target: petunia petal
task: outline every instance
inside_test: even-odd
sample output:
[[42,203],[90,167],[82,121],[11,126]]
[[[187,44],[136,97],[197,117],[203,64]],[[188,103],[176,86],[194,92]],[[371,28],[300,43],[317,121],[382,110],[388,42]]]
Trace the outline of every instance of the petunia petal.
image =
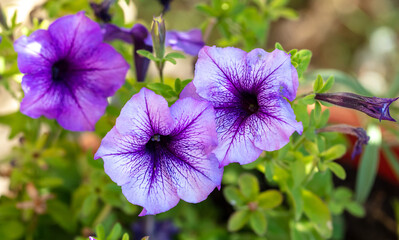
[[254,49],[246,55],[246,63],[248,67],[248,77],[244,79],[243,86],[251,86],[257,88],[265,84],[270,92],[271,89],[278,89],[282,95],[291,101],[295,99],[298,86],[298,76],[295,67],[291,63],[290,55],[282,51],[277,49],[270,53],[267,52],[262,49]]
[[216,118],[218,129],[219,146],[213,151],[220,162],[220,166],[225,166],[233,162],[237,162],[241,164],[246,164],[255,161],[262,151],[262,150],[255,146],[253,142],[255,129],[257,127],[256,122],[257,120],[255,115],[248,117],[242,116],[240,112],[232,111],[229,109],[219,109],[216,114]]
[[[302,123],[296,121],[296,117],[289,103],[285,99],[281,98],[276,98],[272,100],[268,99],[268,102],[263,102],[262,107],[257,115],[256,122],[257,130],[254,135],[254,145],[259,148],[268,151],[272,151],[280,149],[288,143],[290,137],[295,131],[302,135],[303,128]],[[277,109],[276,111],[272,111],[272,109]]]
[[196,203],[204,200],[215,187],[220,186],[223,172],[223,168],[219,168],[219,162],[211,152],[217,145],[217,138],[214,111],[212,105],[205,101],[200,101],[190,98],[186,98],[176,102],[171,108],[172,115],[176,121],[176,127],[170,135],[172,139],[170,146],[171,158],[168,162],[170,175],[175,186],[177,186],[177,193],[182,199],[188,202]]
[[14,48],[18,55],[18,64],[19,70],[23,73],[35,74],[38,73],[51,73],[51,67],[53,62],[57,60],[56,48],[53,46],[51,37],[46,30],[38,30],[34,32],[28,37],[23,36],[16,40],[14,44]]
[[24,114],[29,116],[33,118],[37,118],[43,115],[48,118],[52,119],[57,117],[62,110],[62,103],[64,88],[64,86],[54,83],[51,78],[51,75],[47,74],[36,74],[32,75],[24,75],[22,82],[22,88],[25,94],[25,95],[21,103],[20,111]]
[[113,95],[124,83],[126,74],[129,68],[129,65],[120,54],[115,51],[111,46],[105,43],[103,43],[98,46],[98,50],[84,60],[79,62],[80,65],[72,66],[70,77],[71,81],[77,80],[82,81],[78,84],[83,84],[101,97],[108,97]]
[[199,95],[212,103],[214,107],[235,101],[239,92],[236,90],[241,87],[240,79],[244,77],[246,68],[243,59],[247,53],[245,51],[235,48],[219,48],[206,46],[201,49],[197,63],[196,62],[195,77],[192,82],[196,88]]
[[83,14],[85,12],[79,12],[76,14],[66,16],[58,19],[48,27],[48,31],[52,39],[54,44],[57,48],[58,55],[62,58],[68,58],[76,60],[81,60],[92,54],[97,50],[97,46],[103,41],[103,36],[99,24],[91,20]]
[[142,88],[140,92],[132,97],[121,110],[121,113],[116,122],[116,127],[119,132],[124,135],[129,134],[137,137],[143,139],[146,143],[154,134],[167,135],[173,130],[174,122],[169,110],[167,101],[163,97],[156,94],[152,91],[145,88]]
[[104,161],[104,170],[110,177],[114,182],[121,186],[130,182],[132,178],[132,174],[134,174],[136,169],[142,168],[146,166],[146,162],[141,159],[145,156],[144,148],[145,144],[139,139],[129,135],[121,135],[115,127],[113,127],[102,140],[101,145],[95,155],[94,159],[102,158]]
[[180,100],[181,99],[189,97],[193,98],[197,100],[204,100],[204,99],[200,97],[196,91],[196,87],[194,85],[192,81],[191,82],[186,85],[186,86],[181,92],[179,96]]
[[57,117],[57,120],[60,125],[65,128],[74,131],[93,131],[95,128],[95,124],[101,117],[104,113],[107,105],[108,105],[106,98],[100,97],[94,92],[86,86],[82,85],[73,85],[65,84],[63,91],[62,101],[60,106],[62,110]]
[[172,49],[182,51],[193,56],[197,56],[199,52],[201,49],[205,44],[202,38],[202,34],[200,29],[193,29],[191,30],[186,32],[172,31],[168,31],[166,32],[166,36],[165,43],[166,41],[166,46],[170,46]]

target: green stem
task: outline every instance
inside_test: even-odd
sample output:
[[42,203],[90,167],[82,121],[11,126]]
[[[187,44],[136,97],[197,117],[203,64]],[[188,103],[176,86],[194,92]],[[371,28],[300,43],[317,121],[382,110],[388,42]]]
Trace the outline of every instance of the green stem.
[[300,137],[295,143],[292,148],[294,149],[292,150],[296,150],[300,145],[301,144],[305,141],[305,137],[303,132],[302,135]]
[[160,77],[160,82],[163,83],[164,83],[163,73],[164,65],[163,59],[161,62],[157,62],[157,66]]
[[312,166],[308,175],[304,178],[302,182],[303,184],[304,185],[305,185],[313,178],[315,171],[314,171],[316,167],[318,162],[318,158],[314,158],[313,163],[312,161]]
[[112,209],[112,206],[108,204],[105,204],[103,208],[93,223],[93,229],[98,225],[104,221],[107,216],[108,216]]

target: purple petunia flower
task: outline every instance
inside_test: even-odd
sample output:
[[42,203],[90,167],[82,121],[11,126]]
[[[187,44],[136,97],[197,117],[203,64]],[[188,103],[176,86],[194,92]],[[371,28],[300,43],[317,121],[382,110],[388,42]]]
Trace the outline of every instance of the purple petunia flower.
[[95,16],[99,19],[104,22],[110,22],[112,18],[112,16],[109,12],[109,10],[111,6],[114,2],[116,0],[103,0],[102,2],[98,4],[94,2],[90,2],[90,6],[94,12]]
[[130,29],[125,28],[121,28],[113,24],[104,24],[102,29],[104,37],[104,40],[108,42],[116,40],[120,40],[133,45],[134,49],[134,60],[136,72],[137,81],[142,83],[145,79],[146,73],[149,66],[150,60],[138,54],[137,55],[137,50],[143,49],[152,52],[152,45],[147,44],[145,40],[147,37],[151,37],[147,29],[144,25],[140,24],[136,24]]
[[96,122],[104,113],[107,103],[107,97],[112,96],[124,83],[126,73],[129,67],[126,61],[109,45],[103,42],[103,37],[99,25],[85,16],[83,11],[74,15],[70,15],[60,18],[50,25],[48,30],[37,30],[28,37],[23,36],[16,41],[14,45],[15,50],[18,54],[18,65],[21,72],[25,74],[22,81],[22,88],[25,94],[21,104],[21,112],[36,119],[42,115],[48,118],[57,120],[60,125],[66,129],[74,131],[93,130]]
[[263,150],[270,151],[279,149],[289,142],[289,138],[295,130],[301,135],[303,129],[302,124],[296,121],[294,112],[286,98],[291,101],[295,98],[298,85],[298,78],[296,70],[291,63],[289,54],[279,50],[268,53],[261,49],[255,49],[248,53],[239,49],[210,47],[206,46],[200,52],[195,71],[195,76],[192,83],[187,86],[182,93],[183,98],[193,93],[194,88],[200,97],[211,102],[215,109],[219,145],[214,151],[222,166],[235,162],[245,164],[255,161]]
[[316,130],[317,133],[324,132],[338,132],[351,135],[357,137],[357,141],[355,143],[353,151],[351,157],[353,160],[357,155],[361,154],[363,145],[367,145],[370,138],[367,134],[367,132],[362,128],[355,127],[344,124],[338,124],[340,125],[335,125],[329,126],[322,128]]
[[132,97],[122,109],[114,127],[104,138],[99,149],[95,155],[95,159],[103,158],[105,171],[111,178],[115,182],[122,187],[122,192],[131,203],[145,207],[139,216],[155,214],[166,211],[175,206],[181,199],[188,202],[196,203],[204,200],[214,188],[220,186],[223,169],[218,167],[218,161],[211,152],[217,144],[213,106],[205,101],[199,101],[189,98],[179,100],[169,108],[168,104],[164,98],[147,89],[143,88],[140,92]]
[[363,96],[352,93],[342,92],[336,93],[318,93],[315,95],[315,99],[331,103],[342,107],[354,109],[362,112],[366,114],[371,117],[381,120],[396,121],[390,116],[389,107],[390,105],[399,98],[389,98],[367,97]]

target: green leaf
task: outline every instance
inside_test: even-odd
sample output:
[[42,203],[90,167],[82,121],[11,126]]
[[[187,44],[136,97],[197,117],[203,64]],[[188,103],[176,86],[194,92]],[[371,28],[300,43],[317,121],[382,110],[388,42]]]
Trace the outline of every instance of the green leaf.
[[238,184],[243,195],[248,199],[255,199],[259,193],[259,186],[257,178],[250,174],[246,173],[241,175],[238,181]]
[[367,199],[370,193],[372,187],[374,183],[375,178],[377,174],[379,159],[379,150],[381,142],[381,131],[377,126],[371,125],[367,130],[367,134],[370,138],[369,142],[365,148],[364,152],[361,158],[359,166],[356,180],[355,191],[355,198],[357,202],[362,203]]
[[[330,76],[324,84],[322,88],[318,91],[318,93],[322,93],[326,92],[331,89],[331,88],[334,84],[335,80],[334,76]],[[319,74],[318,76],[320,76]]]
[[164,59],[164,61],[168,61],[175,65],[176,65],[177,62],[176,61],[174,58],[170,58],[164,57],[163,61]]
[[275,190],[268,190],[264,192],[263,192],[257,197],[256,201],[258,202],[258,206],[261,208],[266,209],[270,209],[274,208],[278,206],[282,203],[283,197],[281,193],[279,191]]
[[40,187],[51,188],[57,187],[63,185],[63,179],[56,177],[43,177],[37,181],[37,183]]
[[1,239],[9,240],[13,240],[22,239],[22,238],[24,235],[25,231],[25,227],[21,221],[13,220],[8,220],[6,221],[0,221],[0,233]]
[[266,159],[265,164],[265,175],[268,182],[273,182],[274,168],[274,164],[272,160],[268,159]]
[[47,213],[52,217],[55,222],[65,230],[70,233],[74,232],[76,228],[76,223],[73,218],[73,216],[71,213],[71,211],[67,205],[60,201],[56,200],[49,200],[47,203]]
[[387,158],[389,164],[391,168],[395,174],[398,180],[399,178],[399,161],[392,151],[390,149],[388,145],[387,144],[383,144],[382,146],[384,153],[384,154]]
[[251,228],[252,228],[257,235],[262,236],[266,233],[267,228],[267,224],[266,217],[262,211],[255,211],[251,213],[250,220],[249,220]]
[[315,102],[314,115],[316,119],[319,119],[320,118],[321,112],[321,105],[319,101],[317,101]]
[[309,141],[305,141],[304,143],[304,147],[307,152],[315,156],[318,156],[319,154],[319,150],[317,144],[313,143],[315,142]]
[[158,62],[160,61],[160,59],[156,57],[150,52],[146,50],[141,49],[136,51],[137,53],[138,54],[149,59],[153,61]]
[[245,204],[246,200],[244,196],[238,189],[238,188],[231,186],[226,186],[228,187],[224,188],[223,192],[226,199],[232,206],[241,206]]
[[314,71],[310,74],[309,75],[310,78],[317,77],[315,76],[320,75],[324,78],[327,78],[333,75],[335,79],[335,83],[346,86],[347,87],[356,93],[359,94],[367,96],[373,96],[373,94],[362,86],[355,78],[344,72],[338,70],[328,69],[319,69],[321,70]]
[[248,210],[241,210],[236,212],[231,216],[230,217],[228,221],[228,230],[231,231],[237,231],[241,229],[249,220],[251,215],[251,212]]
[[106,237],[105,230],[102,224],[99,224],[96,228],[96,230],[97,240],[105,240]]
[[317,128],[321,128],[325,126],[327,123],[329,119],[330,114],[330,110],[328,109],[327,109],[323,111],[320,118],[319,119],[317,126]]
[[296,68],[298,73],[298,77],[301,78],[302,78],[303,74],[307,69],[310,62],[312,56],[312,52],[310,50],[302,49],[304,50],[300,50],[294,57],[294,59],[291,59],[295,62],[299,64],[298,65]]
[[183,88],[181,86],[181,81],[178,77],[175,81],[175,91],[178,93],[180,93]]
[[345,187],[339,187],[337,188],[336,188],[333,194],[334,199],[335,199],[342,202],[349,202],[352,197],[353,194],[351,190]]
[[341,144],[338,144],[321,153],[320,156],[324,158],[322,159],[325,161],[331,161],[340,158],[345,154],[346,150],[346,149],[345,145]]
[[214,9],[204,3],[201,3],[196,6],[197,10],[202,12],[210,16],[216,17],[217,15],[218,17],[218,12]]
[[110,204],[111,206],[120,207],[123,205],[123,202],[121,198],[121,188],[114,183],[109,183],[107,184],[101,188],[101,199],[106,203]]
[[301,218],[303,210],[303,202],[301,192],[301,188],[297,187],[295,188],[289,189],[289,195],[291,198],[294,208],[295,220],[299,220]]
[[321,76],[319,74],[314,82],[313,87],[313,91],[316,93],[320,92],[319,91],[323,86],[323,80]]
[[332,222],[331,215],[327,206],[318,196],[311,192],[307,190],[302,190],[303,206],[304,212],[308,218],[312,221],[317,231],[325,238],[331,237],[332,231]]
[[310,94],[306,96],[301,99],[301,102],[306,105],[310,105],[314,103],[315,101],[315,94]]
[[331,171],[339,178],[343,180],[346,178],[346,173],[343,167],[337,163],[333,162],[327,162],[326,164]]
[[162,83],[151,83],[147,84],[147,87],[152,90],[162,93],[168,92],[169,91],[173,91],[173,88],[170,86],[166,84]]
[[276,42],[275,44],[275,48],[280,50],[284,51],[283,47],[282,46],[279,42]]
[[184,59],[185,57],[186,56],[182,54],[177,52],[172,52],[168,54],[164,57],[167,58],[179,58]]
[[364,210],[363,206],[356,202],[350,202],[350,203],[346,205],[346,210],[353,215],[357,217],[364,217],[366,213],[365,212],[365,208]]
[[120,224],[118,223],[116,223],[111,231],[111,232],[107,238],[105,239],[108,240],[118,240],[122,233],[122,228]]
[[122,238],[122,240],[129,240],[129,236],[128,233],[125,233]]

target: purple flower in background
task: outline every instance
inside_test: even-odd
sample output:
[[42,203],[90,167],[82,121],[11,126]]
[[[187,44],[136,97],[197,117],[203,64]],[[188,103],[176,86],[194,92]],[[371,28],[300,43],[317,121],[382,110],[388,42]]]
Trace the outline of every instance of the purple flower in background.
[[182,97],[188,96],[195,88],[200,97],[212,103],[215,109],[219,145],[214,151],[222,166],[235,162],[245,164],[255,161],[263,150],[270,151],[279,149],[289,142],[289,137],[296,131],[301,134],[303,129],[302,124],[296,121],[296,117],[289,103],[285,98],[291,101],[295,98],[298,85],[298,78],[296,70],[291,63],[290,56],[279,49],[269,53],[261,49],[255,49],[248,53],[239,49],[210,47],[206,46],[200,51],[198,60],[196,64],[195,75],[192,85],[188,85],[187,89],[183,90]]
[[136,24],[130,29],[125,28],[121,28],[113,24],[104,24],[103,29],[104,40],[109,42],[116,40],[120,40],[133,45],[134,49],[134,60],[136,72],[136,77],[138,82],[144,82],[146,74],[149,66],[150,60],[144,57],[137,54],[137,50],[143,49],[152,52],[152,45],[146,44],[146,38],[151,36],[148,31],[146,27],[141,24]]
[[[193,29],[191,30],[186,32],[174,31],[168,31],[166,32],[165,41],[165,45],[166,47],[170,47],[175,50],[182,51],[188,54],[193,56],[197,56],[202,47],[204,47],[205,44],[202,37],[202,33],[201,30],[197,29]],[[148,45],[152,45],[152,40],[150,36],[145,40]]]
[[131,203],[145,207],[139,216],[161,213],[168,210],[176,205],[180,199],[188,202],[195,203],[205,200],[214,188],[220,186],[223,169],[218,167],[218,161],[211,152],[217,144],[213,106],[205,101],[199,101],[189,98],[179,100],[170,107],[164,98],[143,87],[140,92],[132,97],[122,109],[114,127],[104,138],[99,149],[95,155],[95,159],[103,158],[105,171],[111,178],[115,182],[122,187],[122,192]]
[[338,132],[351,135],[357,137],[357,141],[355,143],[353,151],[351,157],[353,160],[357,155],[361,154],[363,145],[367,145],[370,138],[367,134],[365,130],[363,128],[359,128],[351,126],[344,124],[338,124],[340,125],[335,125],[329,126],[322,128],[316,130],[317,133],[324,132]]
[[99,4],[98,4],[94,2],[90,2],[90,6],[93,10],[96,17],[104,22],[110,22],[112,18],[112,16],[109,12],[109,9],[111,5],[116,0],[104,0]]
[[[151,35],[145,26],[141,24],[135,24],[132,29],[122,28],[112,24],[103,24],[103,30],[104,40],[109,42],[116,40],[120,40],[134,45],[134,57],[137,77],[137,81],[141,82],[144,81],[145,77],[150,61],[150,60],[142,56],[138,55],[136,51],[142,49],[152,52],[153,46]],[[165,42],[166,47],[170,46],[172,49],[182,51],[192,56],[196,56],[201,48],[205,45],[202,39],[202,35],[200,29],[193,29],[187,32],[170,31],[166,31]]]
[[361,96],[353,93],[339,92],[337,93],[316,93],[315,99],[331,103],[342,107],[354,109],[362,112],[374,118],[381,120],[397,121],[390,116],[389,107],[392,103],[399,98],[387,98],[369,97]]
[[186,32],[172,31],[167,31],[166,34],[166,46],[170,46],[173,50],[183,51],[188,54],[193,56],[197,56],[202,47],[204,47],[205,44],[202,37],[202,33],[201,30],[197,29],[193,29],[191,30]]
[[90,240],[97,240],[95,238],[90,236],[89,239]]
[[124,83],[126,73],[129,67],[125,60],[109,45],[102,42],[103,38],[99,25],[85,16],[83,11],[74,15],[70,15],[60,18],[50,25],[48,30],[37,30],[28,37],[23,36],[16,41],[14,45],[15,50],[18,54],[18,65],[21,72],[25,74],[22,81],[22,88],[25,94],[21,104],[21,112],[36,119],[42,115],[48,118],[57,120],[60,125],[66,129],[74,131],[93,130],[97,121],[104,113],[107,103],[107,97],[112,96]]
[[169,10],[170,8],[170,2],[172,2],[172,0],[159,0],[159,1],[164,7],[162,12],[163,14]]

